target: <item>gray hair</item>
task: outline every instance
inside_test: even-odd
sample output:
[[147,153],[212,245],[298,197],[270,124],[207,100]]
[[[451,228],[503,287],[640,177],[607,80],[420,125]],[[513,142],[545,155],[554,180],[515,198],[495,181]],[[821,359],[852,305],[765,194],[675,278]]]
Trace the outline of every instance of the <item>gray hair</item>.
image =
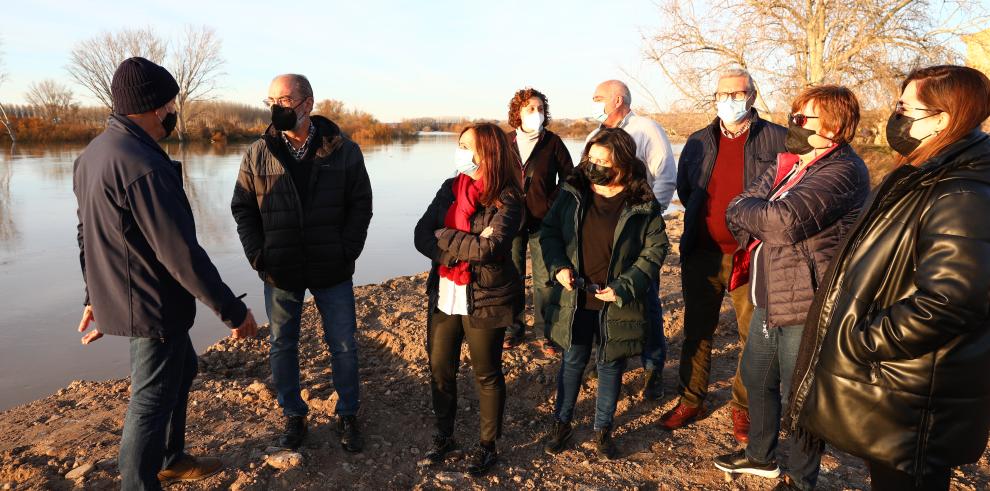
[[288,78],[293,82],[297,91],[302,97],[304,100],[313,97],[313,91],[311,83],[305,75],[290,73],[288,74],[283,74],[278,76],[273,80],[277,80],[283,78]]
[[747,80],[747,90],[751,93],[755,93],[756,89],[754,81],[751,75],[747,70],[740,68],[731,68],[722,71],[719,75],[718,81],[727,78],[736,78],[745,77]]

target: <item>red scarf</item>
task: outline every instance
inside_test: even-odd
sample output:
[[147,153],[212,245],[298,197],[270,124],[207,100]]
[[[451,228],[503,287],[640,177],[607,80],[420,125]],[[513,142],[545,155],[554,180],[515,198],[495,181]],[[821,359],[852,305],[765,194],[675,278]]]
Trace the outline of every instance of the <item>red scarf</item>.
[[[479,199],[483,189],[483,184],[481,180],[475,180],[464,174],[459,174],[455,179],[453,185],[455,200],[448,209],[444,221],[444,227],[467,233],[471,233],[471,217],[477,210],[479,203]],[[467,285],[471,282],[470,264],[465,261],[459,261],[450,267],[440,264],[439,271],[440,276],[452,281],[457,285]]]

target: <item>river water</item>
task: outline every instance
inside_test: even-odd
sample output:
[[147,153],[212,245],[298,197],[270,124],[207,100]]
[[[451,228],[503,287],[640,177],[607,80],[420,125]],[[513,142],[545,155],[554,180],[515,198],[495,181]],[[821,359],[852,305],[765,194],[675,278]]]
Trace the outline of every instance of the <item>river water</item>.
[[[20,146],[0,149],[0,410],[44,396],[76,379],[97,380],[128,375],[128,339],[109,335],[88,346],[81,346],[76,329],[82,309],[83,291],[76,241],[76,204],[72,189],[72,164],[84,145],[38,146]],[[412,229],[444,178],[451,176],[455,140],[453,136],[424,136],[414,141],[381,145],[365,145],[363,149],[374,192],[374,212],[366,247],[356,266],[355,284],[376,283],[396,276],[413,274],[426,270],[430,264],[412,246]],[[237,293],[247,293],[246,301],[260,323],[267,322],[262,296],[262,284],[244,257],[229,206],[235,178],[246,144],[219,146],[165,146],[172,158],[183,162],[185,187],[196,219],[199,240],[214,261],[226,283]],[[191,337],[200,352],[230,331],[201,303]],[[564,140],[575,158],[581,152],[582,140]]]

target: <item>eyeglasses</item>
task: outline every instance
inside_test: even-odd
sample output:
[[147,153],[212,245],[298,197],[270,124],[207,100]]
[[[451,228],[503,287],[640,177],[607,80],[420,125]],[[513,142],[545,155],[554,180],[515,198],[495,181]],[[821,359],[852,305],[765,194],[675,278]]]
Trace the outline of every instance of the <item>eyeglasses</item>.
[[750,92],[746,91],[736,91],[734,92],[716,92],[714,95],[714,99],[719,102],[724,102],[730,100],[730,99],[737,102],[744,101],[748,98]]
[[270,97],[263,100],[262,102],[266,107],[270,107],[274,105],[278,105],[282,107],[292,107],[294,100],[291,96],[283,96],[274,99]]
[[790,123],[796,126],[802,127],[806,124],[809,119],[821,119],[817,116],[810,116],[799,113],[795,113],[790,115],[789,119]]
[[910,110],[934,113],[943,112],[937,109],[923,108],[914,107],[908,106],[899,101],[895,105],[894,112],[901,115],[904,115],[906,111]]

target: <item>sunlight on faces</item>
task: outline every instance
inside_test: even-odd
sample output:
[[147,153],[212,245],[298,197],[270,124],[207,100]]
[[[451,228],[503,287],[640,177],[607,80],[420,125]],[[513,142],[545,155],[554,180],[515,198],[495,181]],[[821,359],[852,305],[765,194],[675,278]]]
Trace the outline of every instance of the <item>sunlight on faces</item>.
[[481,176],[481,167],[476,150],[476,146],[475,139],[476,133],[474,129],[467,129],[460,137],[458,141],[458,148],[471,151],[473,155],[472,161],[479,166],[478,170],[468,176],[476,180]]
[[[804,115],[808,118],[803,127],[814,131],[817,133],[808,137],[809,144],[817,148],[828,147],[832,145],[833,141],[829,139],[835,136],[834,131],[822,131],[821,121],[817,107],[816,101],[812,99],[808,101],[802,109],[800,113]],[[809,153],[815,153],[817,150],[813,150]],[[820,132],[824,137],[819,135]]]
[[917,120],[911,125],[909,133],[911,137],[921,140],[919,147],[923,147],[933,140],[929,137],[937,131],[941,131],[948,127],[950,115],[944,112],[937,113],[924,110],[929,108],[918,99],[918,88],[917,81],[912,81],[907,84],[899,100],[900,104],[904,106],[904,115]]
[[[303,101],[297,90],[297,83],[290,77],[285,76],[278,77],[272,81],[268,93],[268,100],[277,101],[280,106],[285,107],[293,107]],[[303,110],[303,114],[309,114],[312,110],[312,101],[300,105],[296,110]]]
[[622,91],[614,84],[606,82],[597,86],[593,95],[593,102],[604,102],[605,104],[604,112],[607,114],[613,113],[616,109],[622,105]]
[[[545,109],[542,100],[538,97],[535,96],[530,98],[525,104],[520,107],[519,114],[520,119],[524,122],[526,121],[526,116],[536,113],[543,114],[545,115]],[[525,131],[534,131],[540,128],[527,128],[523,124]]]
[[588,162],[609,168],[613,167],[612,157],[612,153],[608,148],[596,144],[591,146],[588,152]]
[[[725,77],[720,79],[717,84],[716,93],[718,94],[723,93],[746,92],[752,89],[748,83],[748,78],[744,76],[741,77],[735,76],[733,77]],[[748,93],[747,102],[747,107],[751,107],[755,99],[755,91]]]

